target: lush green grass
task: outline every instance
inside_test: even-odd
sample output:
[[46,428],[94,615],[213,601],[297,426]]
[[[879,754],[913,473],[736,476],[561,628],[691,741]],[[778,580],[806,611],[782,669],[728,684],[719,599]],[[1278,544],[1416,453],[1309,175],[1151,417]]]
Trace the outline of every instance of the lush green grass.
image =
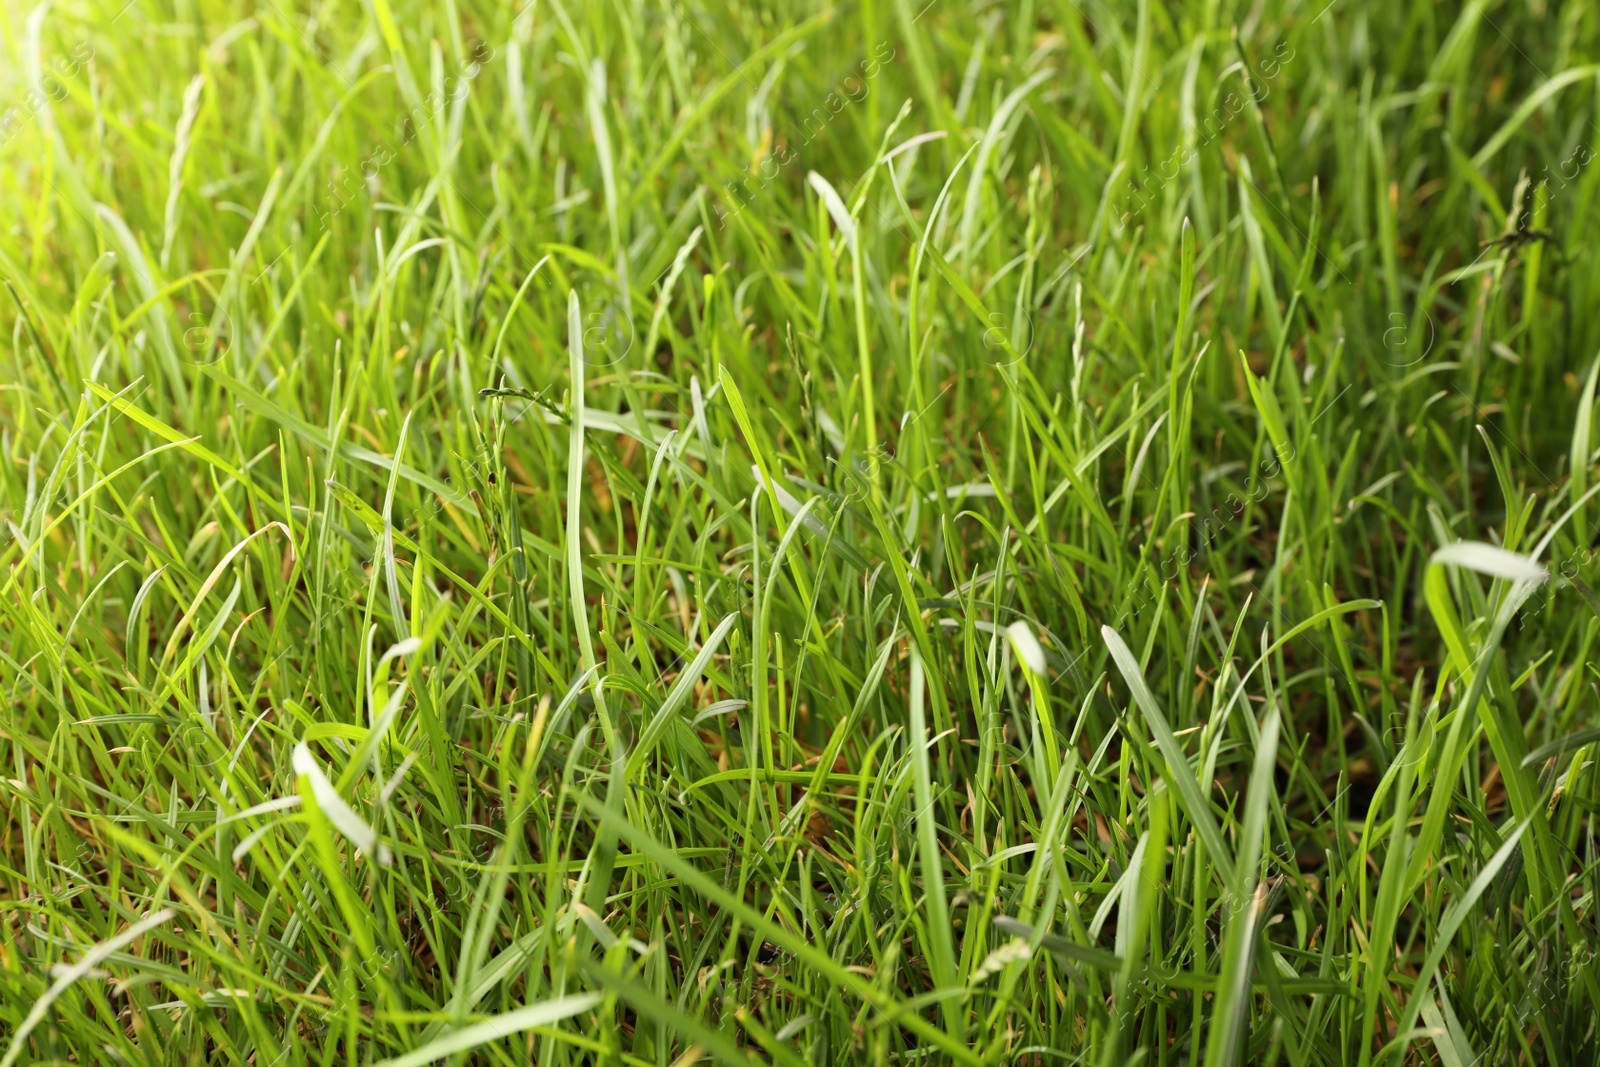
[[1596,352],[1600,15],[1573,2],[882,0],[826,11],[796,2],[374,0],[309,6],[289,0],[64,0],[0,8],[0,276],[0,520],[0,1063],[604,1063],[1581,1064],[1600,1058],[1596,729]]

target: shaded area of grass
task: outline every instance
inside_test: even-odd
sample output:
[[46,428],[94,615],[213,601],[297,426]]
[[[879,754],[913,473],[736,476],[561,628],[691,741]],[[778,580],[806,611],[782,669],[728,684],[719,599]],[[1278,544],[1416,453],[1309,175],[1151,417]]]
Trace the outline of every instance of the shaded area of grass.
[[879,0],[827,11],[796,3],[238,5],[141,1],[0,10],[8,66],[0,74],[1,305],[0,538],[0,1056],[11,1062],[952,1063],[1579,1063],[1596,1058],[1595,599],[1596,175],[1596,12],[1580,3],[923,3]]

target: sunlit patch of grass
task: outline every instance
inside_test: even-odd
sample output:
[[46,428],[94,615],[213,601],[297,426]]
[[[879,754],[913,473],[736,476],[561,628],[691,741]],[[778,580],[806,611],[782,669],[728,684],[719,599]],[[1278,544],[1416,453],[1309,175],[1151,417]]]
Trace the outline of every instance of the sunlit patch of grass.
[[1600,275],[1593,268],[1596,19],[1583,4],[867,2],[860,5],[432,2],[354,6],[70,0],[0,15],[0,280],[0,763],[0,1067],[15,1063],[1108,1064],[1594,1063],[1597,1055],[1596,597],[1592,589]]

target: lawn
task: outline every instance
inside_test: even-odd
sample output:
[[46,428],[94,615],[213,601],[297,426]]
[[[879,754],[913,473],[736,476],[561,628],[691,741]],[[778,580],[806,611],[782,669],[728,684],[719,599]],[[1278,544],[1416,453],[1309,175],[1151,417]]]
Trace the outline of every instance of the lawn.
[[858,0],[831,9],[798,0],[65,0],[4,4],[0,30],[0,1063],[290,1065],[1249,1065],[1592,1064],[1600,1061],[1600,600],[1597,583],[1600,338],[1600,9],[1576,0]]

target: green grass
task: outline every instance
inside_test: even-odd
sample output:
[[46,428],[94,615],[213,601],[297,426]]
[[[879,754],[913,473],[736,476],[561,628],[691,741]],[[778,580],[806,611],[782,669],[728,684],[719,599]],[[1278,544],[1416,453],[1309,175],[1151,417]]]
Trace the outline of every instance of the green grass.
[[837,8],[721,0],[388,0],[308,6],[295,0],[67,0],[0,8],[0,326],[0,1064],[1148,1064],[1582,1064],[1600,1061],[1596,536],[1600,15],[1581,2],[870,0]]

